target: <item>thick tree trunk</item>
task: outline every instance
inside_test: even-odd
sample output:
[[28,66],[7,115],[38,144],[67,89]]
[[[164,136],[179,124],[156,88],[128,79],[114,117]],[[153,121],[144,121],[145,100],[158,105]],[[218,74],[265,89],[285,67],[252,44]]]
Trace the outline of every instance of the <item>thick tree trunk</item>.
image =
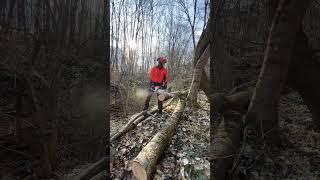
[[235,155],[239,148],[241,140],[242,128],[241,114],[234,111],[229,111],[224,113],[224,117],[212,139],[210,146],[211,152],[210,162],[211,166],[211,179],[216,180],[222,180],[227,179],[226,177],[227,173],[231,166]]
[[180,99],[178,104],[170,119],[168,119],[166,124],[164,128],[157,133],[152,139],[142,150],[138,155],[132,162],[132,170],[134,175],[136,179],[141,180],[150,180],[155,169],[157,163],[160,157],[164,150],[171,141],[170,141],[178,123],[183,113],[185,106],[185,101],[184,99]]
[[214,65],[214,76],[211,78],[214,78],[215,83],[214,90],[218,92],[225,92],[230,91],[233,86],[233,82],[232,71],[233,60],[231,56],[226,51],[226,47],[224,46],[224,42],[222,39],[216,38],[214,40],[214,54],[211,55],[215,58]]
[[210,97],[211,106],[213,106],[214,111],[219,113],[223,115],[222,121],[217,123],[216,129],[211,132],[211,137],[210,145],[211,151],[210,159],[211,169],[213,173],[211,175],[211,179],[228,179],[227,177],[228,171],[231,167],[234,157],[239,149],[242,135],[243,126],[242,122],[242,118],[243,114],[245,114],[251,99],[253,91],[253,87],[248,87],[248,89],[244,91],[238,92],[234,94],[226,96],[226,95],[222,93],[218,93],[214,94]]
[[208,60],[210,54],[209,53],[210,46],[209,45],[201,56],[196,65],[194,69],[193,77],[191,85],[188,96],[188,98],[192,104],[197,104],[197,96],[198,90],[200,86],[201,81],[202,73],[206,64],[207,64]]
[[303,30],[301,25],[296,37],[296,41],[288,73],[288,83],[290,87],[298,91],[307,105],[309,109],[312,114],[313,122],[315,128],[320,130],[320,83],[319,85],[320,79],[320,63],[313,59],[313,50],[309,45],[308,40],[306,35]]
[[[268,134],[269,137],[278,137],[276,136],[278,128],[278,111],[277,111],[279,100],[281,90],[284,84],[296,35],[303,17],[310,1],[308,0],[304,1],[294,0],[281,0],[278,7],[270,32],[265,56],[261,72],[259,76],[254,94],[248,109],[246,120],[248,123],[253,125],[263,138]],[[269,138],[275,140],[275,138]]]
[[206,96],[209,97],[210,93],[210,83],[207,75],[204,70],[202,72],[200,85],[200,89],[203,90]]

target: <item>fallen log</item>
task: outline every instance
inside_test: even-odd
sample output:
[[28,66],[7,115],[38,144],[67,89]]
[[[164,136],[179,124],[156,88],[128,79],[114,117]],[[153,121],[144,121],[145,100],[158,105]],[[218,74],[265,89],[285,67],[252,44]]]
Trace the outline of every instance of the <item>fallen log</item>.
[[211,166],[211,179],[218,180],[222,180],[227,179],[227,171],[231,168],[233,160],[240,146],[242,130],[242,122],[241,120],[242,116],[240,113],[233,111],[229,111],[224,113],[223,119],[219,125],[212,139],[210,144],[211,148],[211,157],[209,158]]
[[178,91],[169,93],[167,92],[162,94],[166,97],[165,98],[164,101],[168,100],[172,98],[179,97],[177,96],[182,95],[188,93],[188,91],[186,90],[182,91]]
[[106,169],[108,161],[108,158],[106,157],[104,157],[98,161],[90,166],[90,167],[81,172],[81,173],[73,178],[71,179],[74,180],[88,180],[94,176],[99,173],[104,169]]
[[[132,128],[136,127],[140,122],[154,114],[155,114],[156,111],[157,113],[157,109],[155,110],[150,113],[146,114],[143,116],[135,120],[131,126],[132,126]],[[164,109],[165,108],[168,106],[169,106],[173,99],[171,99],[171,100],[167,102],[168,103],[164,105]]]
[[[157,106],[155,107],[153,107],[151,111],[147,114],[144,115],[143,112],[142,112],[138,114],[140,115],[136,116],[130,120],[129,121],[122,129],[111,137],[110,142],[112,142],[120,137],[127,132],[133,129],[138,124],[143,120],[150,116],[150,114],[155,114],[157,112],[158,108]],[[166,108],[171,102],[171,100],[164,104],[163,108]]]
[[[186,91],[174,91],[176,92],[166,93],[162,94],[165,95],[165,99],[162,101],[166,101],[172,98],[174,98],[180,95],[180,94],[184,94],[188,92]],[[140,112],[132,116],[127,124],[131,122],[133,122],[137,119],[144,116],[144,112],[142,112],[144,111]],[[154,107],[153,107],[151,111],[153,112],[153,110],[157,108],[156,106]]]
[[170,141],[178,123],[185,108],[186,101],[184,99],[180,99],[178,104],[175,109],[172,116],[170,117],[166,123],[165,127],[158,132],[146,146],[145,146],[134,160],[132,160],[132,168],[133,174],[137,180],[146,180],[151,179],[153,173],[155,169],[157,163],[160,157],[164,150],[171,141]]

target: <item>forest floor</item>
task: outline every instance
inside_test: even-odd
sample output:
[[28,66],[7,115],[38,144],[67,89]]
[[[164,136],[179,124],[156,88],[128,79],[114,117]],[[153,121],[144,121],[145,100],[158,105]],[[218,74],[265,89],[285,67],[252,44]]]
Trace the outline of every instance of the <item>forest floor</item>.
[[[186,109],[182,119],[179,124],[173,137],[170,146],[165,151],[161,157],[156,169],[154,176],[154,179],[176,179],[184,177],[187,179],[208,179],[210,169],[210,165],[206,158],[208,153],[210,133],[209,128],[209,104],[203,94],[199,94],[200,103],[202,108],[195,111],[190,112],[190,109]],[[112,179],[133,179],[132,173],[130,165],[130,161],[136,157],[140,151],[164,125],[167,117],[171,115],[176,103],[173,101],[171,107],[170,105],[160,119],[158,116],[148,118],[138,125],[138,127],[122,136],[112,144],[113,148],[117,151],[114,157],[114,162],[112,174]],[[127,119],[111,118],[111,134],[119,130],[120,127],[126,123]],[[154,95],[150,104],[150,107],[156,104],[156,96]]]
[[[293,91],[281,98],[279,110],[281,133],[284,140],[281,147],[263,148],[263,144],[252,143],[249,136],[247,142],[242,144],[241,153],[241,157],[237,162],[235,170],[232,175],[237,179],[320,179],[320,133],[315,131],[310,128],[312,121],[310,112],[298,94]],[[202,108],[197,110],[186,109],[184,115],[177,128],[170,145],[163,154],[156,168],[154,179],[209,179],[210,164],[207,159],[208,153],[210,135],[209,104],[204,94],[199,93],[199,102]],[[135,129],[129,132],[112,144],[116,151],[112,174],[112,179],[133,179],[132,172],[130,168],[130,161],[137,156],[140,151],[160,129],[166,119],[170,114],[170,106],[167,114],[166,112],[163,119],[152,117],[145,120]],[[112,113],[111,124],[111,134],[115,133],[127,122],[127,118],[120,118]],[[151,104],[155,104],[155,97],[154,100]],[[135,112],[141,112],[141,109]]]
[[248,139],[248,143],[242,144],[242,157],[239,161],[238,166],[238,176],[253,179],[304,179],[313,180],[320,179],[320,133],[315,131],[311,128],[312,120],[310,112],[297,92],[290,92],[290,93],[282,97],[280,101],[279,114],[282,142],[281,146],[276,146],[269,148],[264,148],[263,143],[259,144],[250,142],[250,138]]

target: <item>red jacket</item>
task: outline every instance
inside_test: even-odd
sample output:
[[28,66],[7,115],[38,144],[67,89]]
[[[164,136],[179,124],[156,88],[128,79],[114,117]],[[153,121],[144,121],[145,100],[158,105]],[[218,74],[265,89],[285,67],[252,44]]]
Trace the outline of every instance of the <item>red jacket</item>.
[[150,79],[153,82],[159,83],[163,85],[167,83],[169,79],[167,69],[164,67],[161,68],[163,69],[159,69],[158,66],[154,66],[149,73]]

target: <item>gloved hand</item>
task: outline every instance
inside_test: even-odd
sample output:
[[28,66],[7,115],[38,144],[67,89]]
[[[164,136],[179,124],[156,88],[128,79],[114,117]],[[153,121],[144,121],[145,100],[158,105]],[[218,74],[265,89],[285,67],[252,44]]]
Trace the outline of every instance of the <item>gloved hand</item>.
[[167,84],[165,84],[161,86],[161,89],[167,89]]

